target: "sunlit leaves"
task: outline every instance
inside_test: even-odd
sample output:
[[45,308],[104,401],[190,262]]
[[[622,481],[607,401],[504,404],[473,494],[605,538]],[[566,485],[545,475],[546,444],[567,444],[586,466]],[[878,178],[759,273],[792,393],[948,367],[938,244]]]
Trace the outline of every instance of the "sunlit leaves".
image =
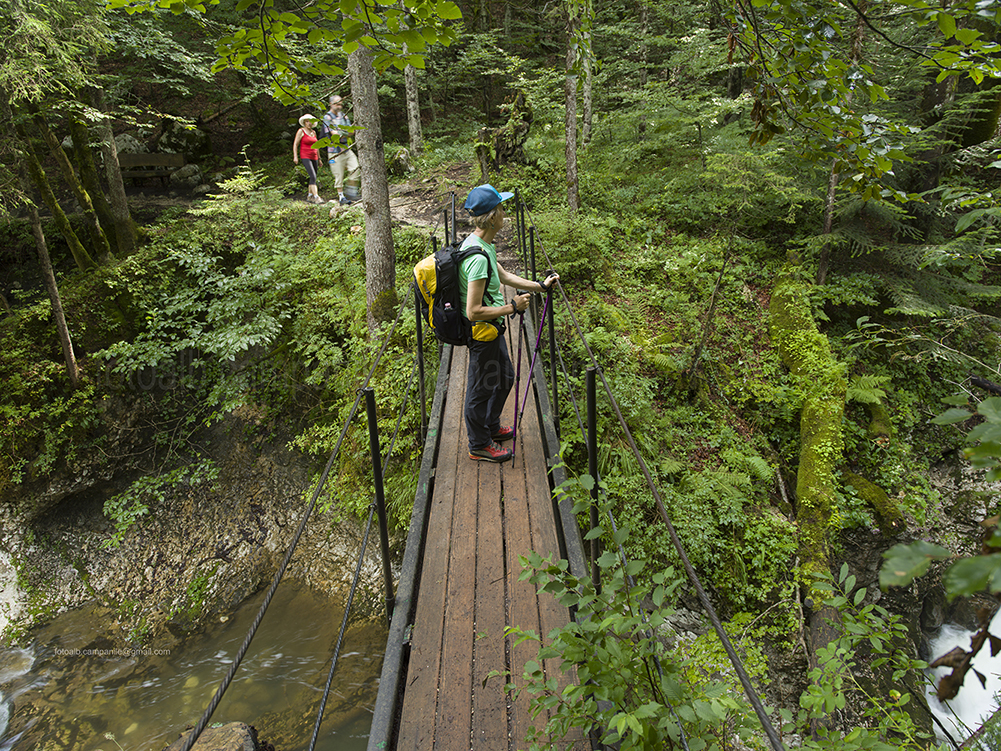
[[[895,0],[869,5],[834,4],[809,0],[752,0],[750,6],[738,3],[731,19],[754,84],[756,101],[751,115],[756,127],[751,143],[765,143],[782,128],[780,121],[793,121],[800,127],[804,156],[833,164],[834,171],[849,179],[842,184],[868,199],[910,200],[910,196],[900,191],[886,191],[879,181],[893,171],[895,163],[909,160],[906,146],[914,129],[875,114],[867,109],[888,100],[888,93],[867,59],[874,49],[891,44],[893,55],[913,58],[917,64],[936,70],[940,81],[952,76],[966,76],[978,83],[1001,75],[1001,48],[984,29],[986,20],[998,24],[998,4],[967,0],[949,4],[947,10],[930,6],[922,0]],[[920,39],[911,46],[898,40]],[[859,14],[869,12],[863,21]]]
[[[457,35],[449,23],[462,18],[458,6],[449,0],[406,0],[404,7],[380,5],[370,0],[323,0],[293,9],[277,8],[273,0],[263,0],[259,11],[248,17],[247,25],[220,39],[217,45],[218,60],[212,68],[216,71],[229,67],[243,70],[251,63],[264,67],[271,74],[274,96],[284,103],[310,98],[309,85],[299,79],[302,74],[340,75],[343,71],[323,55],[316,55],[318,49],[347,56],[363,45],[373,51],[373,65],[380,71],[392,66],[403,70],[408,64],[423,68],[423,55],[430,45],[450,45]],[[189,11],[206,12],[205,5],[215,4],[218,0],[204,3],[193,0],[107,0],[110,7],[124,9],[131,13],[158,7],[178,13]],[[241,0],[237,10],[257,10],[257,2]]]

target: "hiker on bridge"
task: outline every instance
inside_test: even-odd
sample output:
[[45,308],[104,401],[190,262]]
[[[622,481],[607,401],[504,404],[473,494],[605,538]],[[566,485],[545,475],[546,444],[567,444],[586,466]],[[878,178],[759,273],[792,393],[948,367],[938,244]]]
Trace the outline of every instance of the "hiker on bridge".
[[[545,293],[560,277],[551,273],[542,283],[529,280],[508,272],[498,263],[493,240],[504,224],[505,214],[503,202],[514,196],[511,192],[500,193],[488,183],[472,189],[463,207],[470,213],[475,229],[462,244],[462,249],[476,243],[485,251],[486,256],[476,253],[465,259],[459,268],[459,288],[463,310],[468,320],[474,324],[474,339],[469,346],[465,413],[470,459],[500,463],[513,458],[513,450],[501,447],[499,443],[514,438],[514,427],[500,425],[500,414],[515,380],[515,374],[504,336],[503,316],[522,312],[527,308],[532,292]],[[526,291],[505,302],[501,290],[501,284]],[[475,326],[476,322],[487,322],[490,326]]]

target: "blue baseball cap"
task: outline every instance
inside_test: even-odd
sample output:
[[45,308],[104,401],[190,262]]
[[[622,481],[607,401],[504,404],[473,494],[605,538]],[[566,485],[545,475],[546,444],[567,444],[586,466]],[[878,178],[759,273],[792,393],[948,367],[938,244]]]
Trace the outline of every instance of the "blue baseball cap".
[[488,213],[498,206],[500,203],[513,197],[515,195],[510,192],[499,192],[492,186],[488,184],[484,184],[476,187],[471,190],[463,207],[473,216],[480,216]]

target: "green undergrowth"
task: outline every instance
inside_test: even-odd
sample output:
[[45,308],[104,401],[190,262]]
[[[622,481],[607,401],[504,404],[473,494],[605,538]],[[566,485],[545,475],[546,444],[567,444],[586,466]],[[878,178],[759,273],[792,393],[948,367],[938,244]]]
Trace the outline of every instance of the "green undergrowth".
[[[21,307],[0,323],[0,338],[9,345],[0,364],[7,385],[0,400],[4,420],[0,432],[0,488],[10,488],[53,472],[86,454],[92,464],[117,461],[96,451],[111,429],[103,409],[109,400],[140,403],[151,428],[144,455],[130,460],[160,486],[190,462],[208,458],[208,428],[234,416],[252,433],[290,437],[291,445],[323,462],[332,450],[380,342],[369,341],[366,330],[363,233],[353,212],[335,218],[288,200],[264,185],[262,174],[246,170],[224,192],[185,211],[171,211],[158,223],[144,228],[144,242],[134,255],[89,274],[70,274],[62,280],[61,290],[82,372],[82,385],[74,391],[68,389],[46,302]],[[362,513],[372,493],[364,403],[343,444],[329,499],[346,513]],[[404,316],[374,377],[384,446],[394,429],[399,400],[413,370],[414,316]],[[387,477],[389,501],[397,524],[405,521],[413,494],[412,467],[420,451],[415,385]],[[124,496],[106,508],[116,526],[115,545],[146,510]],[[401,230],[398,239],[401,262],[411,262],[427,251],[425,235]],[[436,363],[435,346],[429,341],[428,386],[433,389]],[[409,289],[408,275],[400,275],[401,300]]]

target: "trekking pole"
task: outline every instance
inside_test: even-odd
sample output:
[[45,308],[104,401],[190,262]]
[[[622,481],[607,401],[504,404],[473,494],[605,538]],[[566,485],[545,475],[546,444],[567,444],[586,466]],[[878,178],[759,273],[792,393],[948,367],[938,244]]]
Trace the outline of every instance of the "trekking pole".
[[[551,295],[548,295],[540,317],[537,337],[531,365],[529,372],[524,398],[521,404],[522,413],[527,403],[528,392],[531,385],[531,379],[537,359],[541,342],[541,338],[551,297]],[[518,412],[518,396],[516,393],[516,410],[515,423],[516,425],[520,416]],[[519,367],[520,365],[520,338],[519,340]]]
[[516,445],[519,408],[518,398],[520,390],[520,382],[521,360],[523,333],[523,322],[524,312],[518,312],[518,344],[516,374],[515,393],[515,408],[514,421],[512,427],[512,461],[513,461]]

